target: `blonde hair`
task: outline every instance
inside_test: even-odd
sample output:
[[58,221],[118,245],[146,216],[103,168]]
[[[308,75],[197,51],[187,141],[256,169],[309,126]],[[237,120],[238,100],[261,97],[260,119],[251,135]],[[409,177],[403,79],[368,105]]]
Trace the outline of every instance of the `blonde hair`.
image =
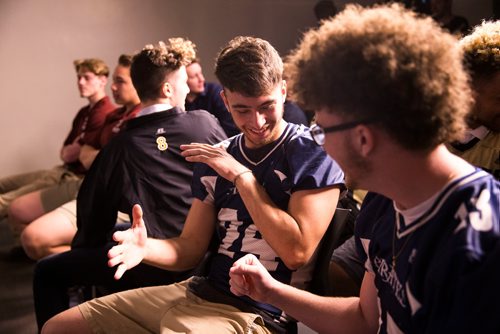
[[77,74],[81,69],[85,69],[95,74],[96,75],[101,75],[107,77],[109,76],[109,69],[105,62],[100,59],[96,58],[87,58],[89,59],[84,59],[74,60],[73,63],[75,67]]
[[482,24],[478,25],[473,29],[472,33],[464,37],[460,41],[460,45],[464,52],[464,61],[474,78],[492,75],[500,71],[500,21],[483,21]]

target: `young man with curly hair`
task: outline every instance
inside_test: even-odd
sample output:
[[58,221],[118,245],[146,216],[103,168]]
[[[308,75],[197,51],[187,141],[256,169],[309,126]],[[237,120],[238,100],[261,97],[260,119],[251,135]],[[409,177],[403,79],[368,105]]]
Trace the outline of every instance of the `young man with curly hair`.
[[461,39],[460,44],[464,52],[464,63],[469,70],[472,78],[472,85],[475,95],[475,104],[467,119],[468,130],[465,136],[451,145],[450,150],[474,165],[478,166],[491,173],[500,181],[500,21],[490,22],[484,22],[480,25],[476,26],[471,34]]
[[311,131],[317,143],[323,146],[346,172],[346,184],[371,191],[366,197],[357,220],[355,234],[358,251],[366,269],[359,297],[341,298],[317,296],[276,281],[253,255],[238,260],[231,270],[231,291],[237,295],[246,295],[253,299],[272,304],[322,333],[470,333],[479,330],[486,333],[500,332],[497,303],[500,298],[498,283],[500,276],[500,183],[490,175],[449,152],[443,144],[460,137],[465,117],[472,103],[472,92],[468,85],[468,76],[462,64],[462,52],[456,40],[429,18],[422,18],[398,5],[365,8],[350,6],[318,29],[307,33],[299,47],[289,59],[290,87],[299,101],[315,111],[317,124]]

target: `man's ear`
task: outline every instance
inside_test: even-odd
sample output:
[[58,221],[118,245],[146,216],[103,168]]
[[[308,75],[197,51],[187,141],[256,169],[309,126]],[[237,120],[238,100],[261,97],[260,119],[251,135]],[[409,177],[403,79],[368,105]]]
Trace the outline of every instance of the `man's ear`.
[[355,127],[353,131],[354,136],[353,141],[354,144],[357,149],[359,154],[364,157],[368,157],[373,151],[375,146],[375,135],[372,129],[367,126],[362,124]]
[[162,98],[169,98],[172,96],[173,92],[172,86],[167,82],[164,82],[161,87],[161,92]]
[[108,77],[104,76],[105,75],[101,75],[99,76],[101,83],[102,87],[105,87],[107,85],[108,81]]
[[282,80],[282,84],[281,91],[283,97],[283,101],[285,101],[287,96],[287,85],[286,80]]

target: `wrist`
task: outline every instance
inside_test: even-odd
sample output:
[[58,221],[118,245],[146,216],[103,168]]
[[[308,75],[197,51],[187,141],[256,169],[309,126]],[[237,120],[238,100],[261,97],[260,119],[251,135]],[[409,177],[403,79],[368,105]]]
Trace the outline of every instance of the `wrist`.
[[244,175],[248,173],[252,173],[252,171],[248,169],[246,170],[245,170],[237,174],[234,178],[232,182],[234,186],[235,185],[236,187],[236,183],[240,177],[241,178]]

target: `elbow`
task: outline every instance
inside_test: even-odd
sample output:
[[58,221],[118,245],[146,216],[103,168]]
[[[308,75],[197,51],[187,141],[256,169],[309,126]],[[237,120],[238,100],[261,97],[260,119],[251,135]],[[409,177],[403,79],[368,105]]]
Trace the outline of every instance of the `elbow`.
[[308,263],[310,259],[312,254],[309,254],[305,252],[298,251],[290,253],[286,256],[281,258],[288,269],[293,270],[297,270],[299,269]]

